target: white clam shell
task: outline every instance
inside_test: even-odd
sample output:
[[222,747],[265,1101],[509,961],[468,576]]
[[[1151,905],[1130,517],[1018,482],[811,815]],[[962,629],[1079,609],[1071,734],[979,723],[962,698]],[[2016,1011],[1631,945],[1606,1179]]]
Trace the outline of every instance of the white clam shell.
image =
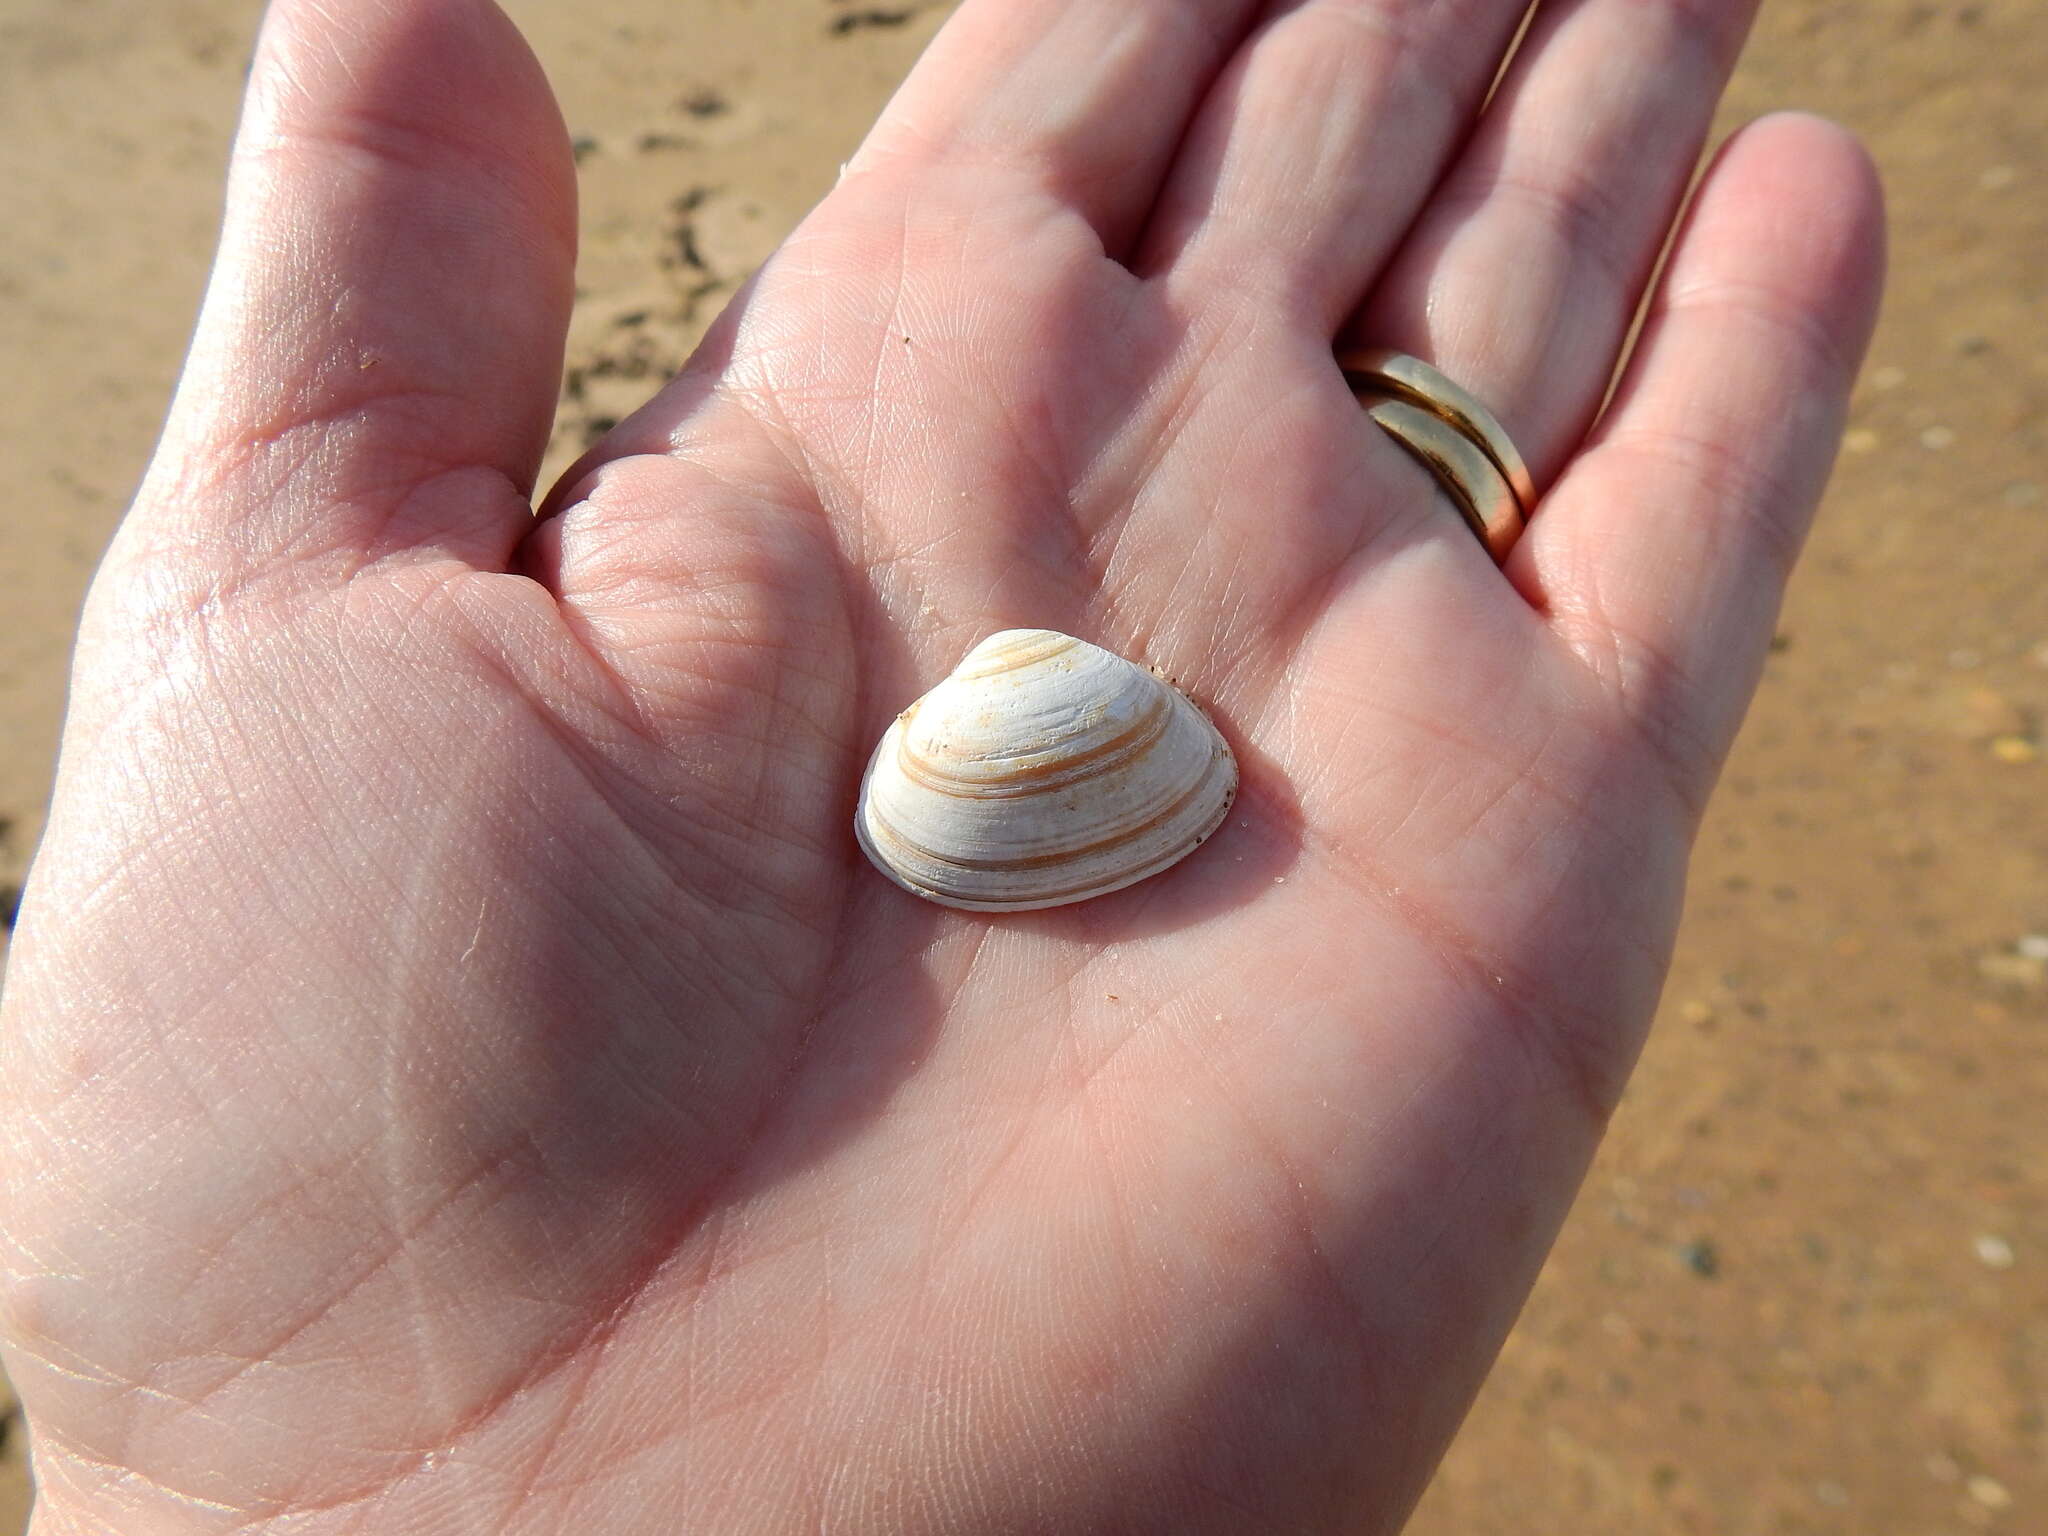
[[1237,768],[1227,743],[1200,709],[1161,677],[1096,646],[1049,630],[1008,630],[986,638],[943,680],[891,723],[870,762],[860,795],[855,828],[863,850],[885,875],[911,892],[944,905],[981,911],[1020,911],[1063,905],[1122,889],[1185,858],[1224,821],[1237,789]]

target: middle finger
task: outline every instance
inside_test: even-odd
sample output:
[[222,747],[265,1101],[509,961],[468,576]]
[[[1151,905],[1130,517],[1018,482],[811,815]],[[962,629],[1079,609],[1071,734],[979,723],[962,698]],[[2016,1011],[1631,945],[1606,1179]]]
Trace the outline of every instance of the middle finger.
[[1136,265],[1141,273],[1172,269],[1172,281],[1204,302],[1248,292],[1331,335],[1418,210],[1475,113],[1527,8],[1527,0],[1297,0],[1279,7],[1231,62],[1196,116],[1183,149],[1164,186]]

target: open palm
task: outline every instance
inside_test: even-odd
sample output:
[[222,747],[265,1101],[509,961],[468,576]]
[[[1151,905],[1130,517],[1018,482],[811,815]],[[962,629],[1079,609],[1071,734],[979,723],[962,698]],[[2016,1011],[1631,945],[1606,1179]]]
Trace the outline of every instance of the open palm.
[[[1591,428],[1750,7],[1593,0],[1547,8],[1476,129],[1516,3],[968,0],[833,193],[763,270],[683,375],[576,469],[532,522],[526,497],[552,406],[572,260],[568,155],[546,89],[508,24],[481,0],[281,0],[256,68],[220,268],[166,444],[93,594],[51,830],[23,913],[5,1031],[5,1320],[45,1492],[38,1532],[1375,1530],[1397,1526],[1463,1412],[1561,1219],[1655,1001],[1695,818],[1751,687],[1790,558],[1819,489],[1879,281],[1877,194],[1855,147],[1805,118],[1759,124],[1721,158],[1673,255],[1630,375]],[[1016,624],[1066,629],[1171,673],[1239,749],[1245,790],[1224,831],[1172,874],[1082,907],[987,919],[923,905],[865,867],[849,828],[861,763],[885,722],[987,632]],[[1549,494],[1504,573],[1346,393],[1330,348],[1343,326],[1433,359],[1497,407]]]

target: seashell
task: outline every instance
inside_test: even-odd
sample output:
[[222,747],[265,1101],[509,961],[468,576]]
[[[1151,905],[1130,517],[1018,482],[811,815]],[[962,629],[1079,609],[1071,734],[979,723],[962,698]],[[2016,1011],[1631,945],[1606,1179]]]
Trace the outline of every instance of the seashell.
[[953,672],[893,721],[868,764],[856,817],[856,834],[869,859],[890,879],[917,895],[948,906],[980,911],[1021,911],[1074,903],[1123,888],[1171,867],[1205,840],[1225,819],[1236,792],[1238,771],[1229,746],[1201,709],[1163,678],[1096,646],[1054,631],[1024,629],[999,632],[980,642]]

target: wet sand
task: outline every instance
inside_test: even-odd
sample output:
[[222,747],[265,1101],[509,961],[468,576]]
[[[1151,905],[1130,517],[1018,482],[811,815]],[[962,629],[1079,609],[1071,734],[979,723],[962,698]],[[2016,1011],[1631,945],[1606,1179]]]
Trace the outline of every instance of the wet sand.
[[[2035,1],[1779,0],[1765,11],[1723,125],[1781,106],[1816,107],[1862,130],[1884,166],[1895,214],[1893,290],[1828,505],[1796,584],[1757,706],[1703,832],[1685,928],[1659,1026],[1592,1178],[1528,1310],[1412,1529],[1427,1536],[1647,1532],[1912,1536],[2048,1530],[2048,534],[2048,20]],[[214,234],[222,159],[257,8],[252,0],[0,0],[0,179],[16,190],[0,261],[0,455],[14,491],[0,562],[0,881],[12,891],[38,834],[78,596],[150,446],[185,340]],[[513,5],[561,90],[582,161],[585,253],[553,467],[560,468],[668,373],[735,286],[822,191],[944,8],[831,0],[521,0]],[[26,1506],[23,1431],[12,1417],[0,1449],[0,1532],[18,1529]]]

